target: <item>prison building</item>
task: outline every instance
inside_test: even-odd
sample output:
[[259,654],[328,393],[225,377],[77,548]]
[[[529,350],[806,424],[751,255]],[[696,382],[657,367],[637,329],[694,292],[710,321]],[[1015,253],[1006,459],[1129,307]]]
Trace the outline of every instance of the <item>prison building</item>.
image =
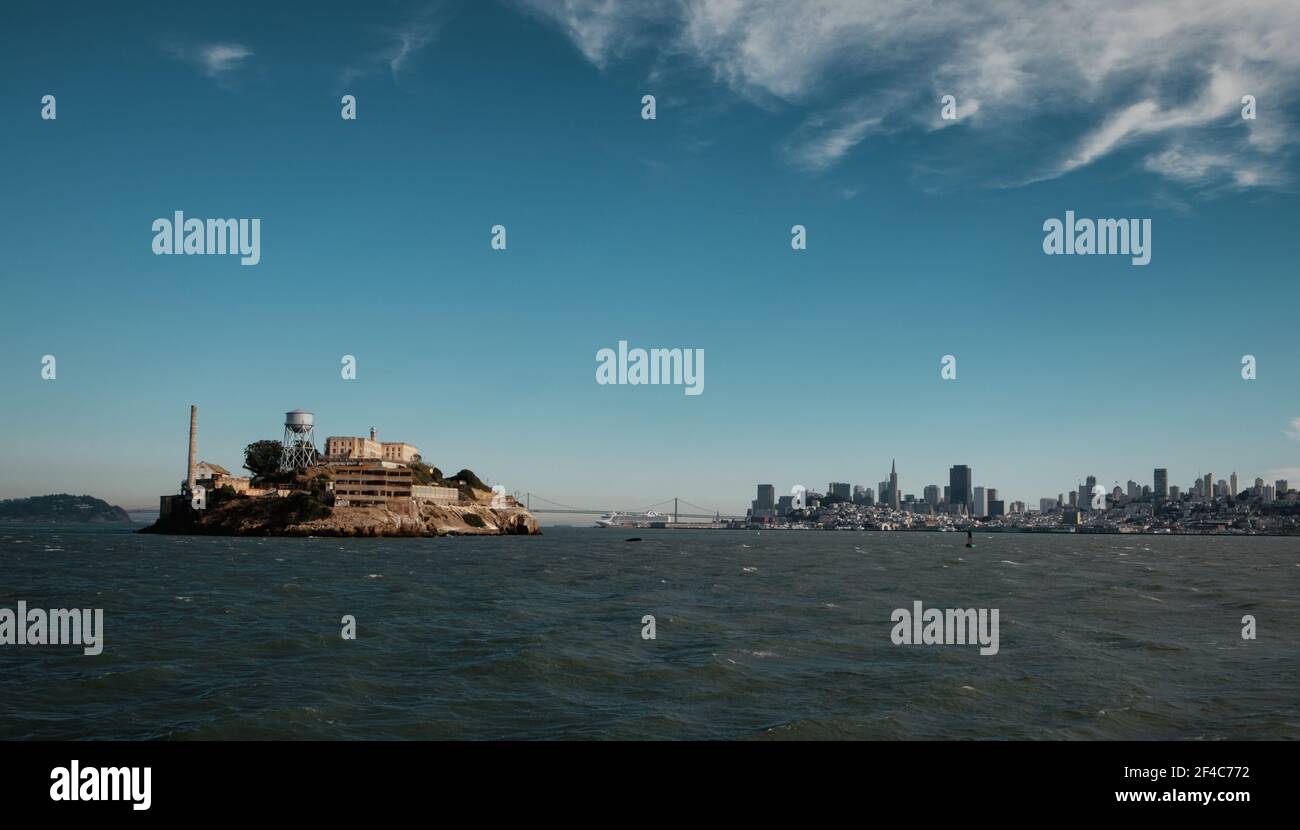
[[382,462],[352,466],[339,466],[331,469],[335,502],[337,506],[370,507],[386,507],[390,509],[405,510],[409,508],[412,497],[413,477],[410,469],[396,464]]

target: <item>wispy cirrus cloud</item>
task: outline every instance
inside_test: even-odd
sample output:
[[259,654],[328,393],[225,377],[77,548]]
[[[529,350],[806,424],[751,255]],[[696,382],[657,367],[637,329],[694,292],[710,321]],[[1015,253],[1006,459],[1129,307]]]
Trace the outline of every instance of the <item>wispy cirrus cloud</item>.
[[173,42],[167,46],[169,52],[175,57],[196,67],[204,76],[218,80],[225,80],[244,67],[247,60],[254,56],[254,52],[242,44],[233,42],[202,44],[184,44]]
[[357,62],[343,69],[340,73],[341,79],[346,82],[373,74],[386,67],[394,79],[409,69],[415,56],[426,47],[435,41],[442,24],[441,5],[427,5],[419,9],[400,24],[380,27],[376,31],[382,45],[370,52]]
[[[1184,186],[1220,183],[1242,188],[1280,183],[1276,170],[1296,143],[1294,107],[1300,95],[1300,4],[1292,0],[1094,0],[1088,3],[1045,3],[1035,0],[687,0],[673,3],[605,0],[519,0],[566,33],[589,61],[601,67],[649,52],[659,61],[701,69],[720,87],[748,100],[805,112],[805,121],[782,146],[790,163],[815,171],[832,167],[875,133],[953,126],[938,119],[939,97],[950,92],[958,97],[959,123],[975,137],[1013,136],[1039,121],[1050,128],[1050,140],[1034,141],[1014,156],[1021,169],[1007,177],[1021,183],[1064,176],[1132,146],[1146,154],[1143,169]],[[1240,119],[1241,97],[1249,93],[1261,102],[1257,120]]]

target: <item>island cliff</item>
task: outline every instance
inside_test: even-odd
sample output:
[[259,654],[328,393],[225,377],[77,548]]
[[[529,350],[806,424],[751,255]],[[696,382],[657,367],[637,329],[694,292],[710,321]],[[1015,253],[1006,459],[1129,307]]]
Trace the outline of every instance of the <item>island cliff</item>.
[[538,522],[527,509],[512,503],[494,506],[492,491],[463,487],[461,500],[453,505],[413,500],[411,509],[402,511],[376,506],[331,506],[311,491],[298,491],[284,497],[230,498],[224,499],[204,510],[180,509],[160,517],[156,523],[138,532],[145,533],[208,535],[263,536],[408,537],[490,535],[533,535],[541,533]]
[[532,535],[541,533],[537,520],[527,510],[518,507],[494,508],[484,505],[423,505],[417,515],[406,515],[375,507],[332,507],[323,515],[305,514],[289,506],[296,498],[290,497],[273,504],[267,499],[233,501],[207,511],[173,514],[138,532],[144,533],[255,536],[319,536],[364,537],[397,536],[406,537],[476,535]]

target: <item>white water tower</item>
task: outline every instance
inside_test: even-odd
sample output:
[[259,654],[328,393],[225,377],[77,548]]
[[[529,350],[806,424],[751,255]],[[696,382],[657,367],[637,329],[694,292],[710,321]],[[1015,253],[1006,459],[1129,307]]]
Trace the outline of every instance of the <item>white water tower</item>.
[[314,443],[314,415],[310,412],[296,409],[285,414],[283,449],[281,465],[281,471],[300,471],[316,463],[318,456]]

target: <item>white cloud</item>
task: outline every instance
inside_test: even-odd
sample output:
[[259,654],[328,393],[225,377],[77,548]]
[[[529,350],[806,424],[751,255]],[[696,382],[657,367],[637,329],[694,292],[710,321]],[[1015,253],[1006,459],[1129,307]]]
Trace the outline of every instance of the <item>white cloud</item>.
[[238,44],[216,44],[202,48],[201,61],[205,74],[211,77],[219,77],[239,68],[246,58],[253,56],[253,52],[245,46]]
[[796,166],[812,170],[823,170],[837,163],[845,153],[858,144],[872,130],[880,126],[879,117],[859,117],[843,119],[814,119],[797,132],[785,149],[786,154]]
[[243,67],[246,60],[254,55],[252,50],[240,43],[225,43],[186,45],[173,43],[166,46],[172,55],[197,67],[201,73],[207,77],[219,80],[226,79]]
[[[1222,142],[1222,127],[1234,127],[1231,150],[1248,157],[1233,169],[1155,160],[1147,169],[1186,183],[1196,168],[1245,187],[1275,180],[1261,173],[1264,160],[1286,151],[1295,138],[1285,108],[1300,92],[1300,2],[1293,0],[1095,0],[1085,3],[1046,3],[1034,0],[688,0],[666,4],[649,0],[521,0],[567,33],[587,58],[600,67],[641,47],[652,48],[663,59],[705,70],[714,81],[747,99],[806,110],[806,121],[786,147],[791,162],[814,170],[833,165],[876,130],[950,126],[936,123],[937,89],[957,95],[963,123],[990,133],[1020,129],[1028,118],[1047,117],[1067,138],[1063,150],[1045,146],[1033,178],[1052,178],[1086,166],[1130,144],[1143,143],[1158,159],[1161,146],[1176,141],[1189,158],[1205,153],[1204,144]],[[1261,115],[1252,123],[1239,119],[1240,97],[1248,93],[1258,97]],[[876,108],[845,117],[844,103],[869,96]]]
[[1283,431],[1285,435],[1294,440],[1300,440],[1300,418],[1294,418],[1290,424],[1290,428]]

